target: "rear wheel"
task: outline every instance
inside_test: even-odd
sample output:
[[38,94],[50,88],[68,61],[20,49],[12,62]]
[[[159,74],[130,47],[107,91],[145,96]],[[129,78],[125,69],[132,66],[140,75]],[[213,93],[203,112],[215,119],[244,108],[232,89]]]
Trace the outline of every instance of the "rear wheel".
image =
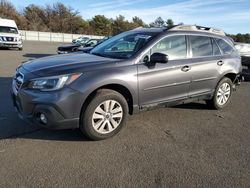
[[231,99],[233,89],[233,85],[232,81],[228,78],[225,77],[219,82],[215,90],[215,92],[213,98],[210,100],[206,101],[209,106],[215,109],[221,109],[227,106],[229,103]]
[[92,100],[88,103],[86,108],[83,112],[81,118],[82,116],[80,127],[81,131],[89,138],[93,140],[99,140],[106,139],[113,136],[119,132],[124,125],[126,121],[128,113],[128,105],[126,99],[119,93],[113,90],[103,89],[104,90],[99,90]]

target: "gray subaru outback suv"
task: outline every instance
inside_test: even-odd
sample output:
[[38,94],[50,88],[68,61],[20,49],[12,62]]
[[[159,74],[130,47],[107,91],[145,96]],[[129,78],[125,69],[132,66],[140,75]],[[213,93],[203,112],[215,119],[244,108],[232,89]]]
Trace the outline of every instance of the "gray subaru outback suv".
[[195,100],[205,100],[210,107],[221,109],[228,105],[235,87],[241,80],[240,74],[242,69],[240,57],[230,40],[225,35],[223,31],[211,28],[195,26],[181,25],[171,29],[159,28],[138,28],[118,35],[97,46],[88,54],[73,54],[48,57],[27,62],[18,68],[13,79],[12,88],[12,97],[14,105],[21,117],[39,125],[54,129],[80,128],[85,135],[93,140],[105,139],[114,135],[120,131],[126,121],[128,114],[134,114],[153,107],[174,105]]

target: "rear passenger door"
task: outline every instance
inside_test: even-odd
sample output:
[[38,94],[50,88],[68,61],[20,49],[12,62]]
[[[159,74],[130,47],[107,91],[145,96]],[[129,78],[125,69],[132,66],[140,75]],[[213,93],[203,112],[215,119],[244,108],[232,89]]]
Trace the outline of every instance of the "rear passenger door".
[[219,77],[221,64],[220,66],[221,61],[222,62],[221,58],[222,58],[221,52],[219,48],[213,38],[206,36],[189,35],[188,38],[189,43],[190,47],[191,65],[192,79],[192,83],[191,81],[189,96],[193,97],[201,95],[208,94],[212,93],[214,88],[215,88],[218,81],[217,78]]

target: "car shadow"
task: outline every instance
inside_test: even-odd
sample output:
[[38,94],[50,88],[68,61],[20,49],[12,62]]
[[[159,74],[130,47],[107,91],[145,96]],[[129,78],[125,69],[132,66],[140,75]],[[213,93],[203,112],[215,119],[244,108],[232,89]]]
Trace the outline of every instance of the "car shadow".
[[8,48],[2,47],[1,46],[0,51],[19,51],[19,49],[17,48]]
[[80,141],[78,142],[86,141],[90,141],[89,139],[84,136],[82,132],[78,129],[60,130],[51,130],[43,128],[36,128],[38,129],[33,131],[27,132],[25,132],[21,134],[12,136],[11,138],[13,139],[14,138],[31,139],[40,140],[46,140],[63,141],[73,141],[75,142]]
[[193,103],[182,104],[171,107],[172,108],[185,109],[200,110],[211,110],[211,108],[207,107],[209,106],[205,104],[207,103],[191,102]]
[[33,59],[40,58],[54,55],[56,54],[37,54],[31,53],[27,53],[23,55],[23,57],[30,58],[35,58]]

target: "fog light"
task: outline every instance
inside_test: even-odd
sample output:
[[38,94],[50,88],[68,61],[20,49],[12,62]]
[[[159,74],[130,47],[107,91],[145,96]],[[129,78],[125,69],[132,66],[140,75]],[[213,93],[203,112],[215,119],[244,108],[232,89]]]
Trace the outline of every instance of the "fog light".
[[47,119],[45,115],[41,113],[40,116],[40,120],[43,124],[47,124]]

